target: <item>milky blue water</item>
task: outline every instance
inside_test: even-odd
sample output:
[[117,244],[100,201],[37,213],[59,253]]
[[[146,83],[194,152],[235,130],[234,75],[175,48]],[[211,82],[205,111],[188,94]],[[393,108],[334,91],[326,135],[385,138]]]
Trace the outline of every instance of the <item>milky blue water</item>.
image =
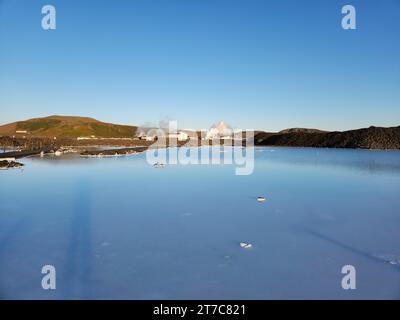
[[[400,299],[400,152],[328,149],[258,148],[255,153],[255,170],[251,176],[236,176],[233,165],[169,165],[161,169],[147,165],[144,154],[118,158],[86,159],[73,155],[56,158],[27,158],[19,160],[25,164],[24,170],[0,170],[0,299],[270,299],[360,299]],[[48,264],[56,267],[56,290],[46,291],[41,288],[41,267]],[[356,269],[356,290],[343,290],[341,269],[344,265],[353,265]],[[238,244],[243,241],[253,243],[253,249],[244,249]],[[256,202],[257,196],[266,196],[267,202]]]

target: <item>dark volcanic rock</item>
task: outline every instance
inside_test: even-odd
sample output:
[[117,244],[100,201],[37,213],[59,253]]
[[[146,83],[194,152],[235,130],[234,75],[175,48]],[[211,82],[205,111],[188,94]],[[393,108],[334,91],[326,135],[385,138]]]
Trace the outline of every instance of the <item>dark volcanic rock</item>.
[[270,133],[261,132],[255,135],[255,145],[262,145],[284,146],[299,147],[315,147],[338,148],[353,148],[376,149],[400,149],[400,126],[398,127],[385,128],[379,127],[371,127],[362,129],[339,132],[302,132]]
[[100,157],[113,156],[117,156],[133,154],[143,152],[148,149],[146,148],[148,147],[138,147],[134,148],[131,148],[115,149],[99,150],[85,151],[80,154],[81,156],[86,157]]
[[3,161],[0,161],[0,169],[1,169],[18,168],[23,166],[23,164],[13,161],[9,161],[11,162],[5,160],[1,160]]

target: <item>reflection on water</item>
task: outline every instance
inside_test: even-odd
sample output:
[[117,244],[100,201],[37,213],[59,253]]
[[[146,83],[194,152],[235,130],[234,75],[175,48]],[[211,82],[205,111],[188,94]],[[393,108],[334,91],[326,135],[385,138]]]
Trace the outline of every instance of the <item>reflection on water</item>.
[[[76,153],[58,157],[34,157],[22,159],[24,170],[1,171],[0,200],[0,298],[78,299],[82,298],[181,299],[209,298],[246,299],[338,298],[343,299],[370,298],[400,299],[400,246],[400,220],[398,191],[400,187],[400,152],[332,149],[256,148],[254,175],[235,177],[233,165],[168,165],[160,170],[147,165],[144,154],[113,158],[80,158]],[[57,272],[57,290],[45,292],[41,287],[41,267],[46,264],[55,265]],[[341,288],[341,267],[349,264],[355,266],[357,273],[357,290],[347,292]],[[247,250],[240,247],[240,242],[252,243],[254,248]],[[257,196],[266,196],[267,202],[257,203]]]
[[399,264],[397,260],[399,258],[395,256],[375,255],[365,251],[352,247],[345,243],[343,243],[332,238],[326,235],[322,234],[317,231],[310,229],[305,229],[306,232],[313,236],[331,243],[335,245],[345,249],[351,252],[367,258],[373,260],[377,262],[383,262],[388,263],[394,267],[396,268],[396,270],[400,272]]
[[65,262],[66,278],[70,280],[66,284],[63,298],[67,299],[72,296],[77,298],[88,299],[92,299],[92,286],[90,282],[90,278],[92,274],[92,263],[93,257],[91,239],[91,210],[90,206],[91,196],[89,187],[86,178],[83,176],[77,183],[75,194],[75,199],[70,228],[70,238],[68,241],[69,247],[66,253],[67,254]]
[[[377,173],[384,172],[397,174],[400,173],[400,162],[399,151],[354,150],[348,149],[328,149],[306,148],[257,148],[255,152],[269,152],[278,150],[279,152],[268,155],[269,160],[294,165],[323,166],[340,167],[344,169],[367,171],[371,173]],[[292,151],[296,149],[296,153]]]
[[9,152],[18,151],[16,149],[8,148],[0,148],[0,155],[2,153]]

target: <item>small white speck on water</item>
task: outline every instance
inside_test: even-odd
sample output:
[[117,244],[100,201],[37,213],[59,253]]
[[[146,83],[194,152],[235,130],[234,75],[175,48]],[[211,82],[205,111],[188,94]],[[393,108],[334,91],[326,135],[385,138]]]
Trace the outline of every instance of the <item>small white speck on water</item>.
[[249,249],[253,247],[253,245],[251,243],[241,242],[240,245],[241,248],[245,249]]
[[257,197],[257,201],[260,202],[265,202],[266,200],[266,198],[262,196],[258,196],[260,197]]

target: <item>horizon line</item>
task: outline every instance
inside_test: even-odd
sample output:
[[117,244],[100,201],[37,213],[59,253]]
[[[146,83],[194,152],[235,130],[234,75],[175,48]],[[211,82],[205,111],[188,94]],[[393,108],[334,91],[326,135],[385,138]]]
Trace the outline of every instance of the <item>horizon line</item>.
[[[3,123],[0,122],[0,127],[14,123],[32,120],[37,119],[41,119],[55,117],[87,118],[104,123],[107,123],[115,125],[127,126],[131,126],[139,128],[159,128],[161,127],[153,124],[143,125],[123,123],[118,123],[100,120],[96,116],[79,115],[53,114],[52,115],[42,116],[36,116],[27,118],[23,120],[17,120],[9,122]],[[253,129],[245,128],[247,129],[241,128],[236,130],[249,131],[247,130],[260,131],[265,132],[278,133],[285,130],[294,129],[301,129],[316,130],[328,132],[342,132],[356,130],[364,129],[372,127],[385,128],[391,128],[400,127],[400,124],[397,125],[387,126],[372,124],[360,127],[350,128],[342,130],[334,129],[335,130],[318,127],[302,126],[285,127],[277,131],[263,129],[259,129],[251,128]],[[214,125],[220,122],[224,122],[230,126],[228,122],[224,120],[219,120],[214,122],[207,128],[200,128],[202,129],[194,128],[182,128],[178,130],[197,131],[208,130]],[[169,119],[167,121],[179,121]],[[167,120],[159,120],[161,121],[165,121]]]

